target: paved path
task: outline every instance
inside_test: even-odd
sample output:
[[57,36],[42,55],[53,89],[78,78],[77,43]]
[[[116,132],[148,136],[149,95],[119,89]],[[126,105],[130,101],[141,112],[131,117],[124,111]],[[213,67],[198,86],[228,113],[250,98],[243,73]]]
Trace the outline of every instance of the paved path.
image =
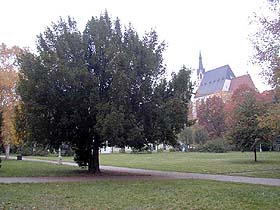
[[[101,170],[113,172],[109,174],[105,172],[103,176],[97,175],[76,176],[68,177],[0,177],[0,183],[34,183],[57,182],[74,182],[81,181],[104,180],[140,180],[163,179],[190,179],[211,180],[227,182],[244,183],[265,185],[276,186],[280,186],[280,179],[264,178],[258,178],[238,176],[218,175],[191,173],[178,172],[162,171],[141,169],[127,168],[123,167],[107,166],[101,166]],[[29,161],[44,162],[48,163],[57,164],[57,161],[41,160],[35,159],[23,158],[23,160]],[[62,162],[63,165],[77,166],[77,164],[72,162]]]

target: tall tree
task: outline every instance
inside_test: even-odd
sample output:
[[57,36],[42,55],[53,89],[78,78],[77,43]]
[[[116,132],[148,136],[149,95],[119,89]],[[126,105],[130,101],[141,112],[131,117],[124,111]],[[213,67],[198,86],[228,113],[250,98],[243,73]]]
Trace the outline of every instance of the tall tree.
[[[112,21],[106,12],[99,17],[93,17],[87,24],[82,35],[78,30],[75,21],[70,18],[66,21],[61,20],[56,24],[54,24],[38,37],[38,55],[25,53],[20,58],[21,67],[19,89],[22,99],[21,110],[24,114],[22,120],[26,123],[29,139],[33,140],[40,139],[41,143],[58,146],[63,142],[69,143],[75,151],[75,159],[80,166],[87,166],[90,172],[99,172],[99,149],[105,142],[113,146],[130,146],[136,148],[140,148],[157,140],[171,142],[174,138],[176,132],[188,122],[185,114],[182,119],[175,114],[183,113],[189,101],[191,91],[190,72],[184,69],[174,76],[172,82],[160,82],[165,70],[162,54],[166,44],[159,42],[156,32],[152,31],[140,39],[137,33],[130,24],[123,32],[119,20]],[[163,126],[159,128],[154,126],[163,124],[162,119],[167,126],[166,119],[158,118],[159,112],[164,113],[165,109],[170,114],[169,131],[164,133]],[[162,88],[168,98],[166,102],[156,97],[158,87]],[[186,79],[187,87],[181,88],[175,82],[182,77]],[[160,138],[154,140],[154,127],[162,134]],[[173,105],[178,105],[178,109],[174,112]],[[156,100],[160,100],[160,109]]]
[[270,133],[271,139],[275,138],[279,133],[279,129],[278,125],[280,120],[280,116],[278,112],[280,99],[280,46],[280,4],[279,0],[266,0],[266,7],[262,8],[263,13],[255,13],[253,19],[252,23],[254,23],[257,29],[257,30],[251,37],[252,42],[255,49],[254,58],[254,62],[259,64],[262,68],[262,73],[266,78],[268,82],[274,89],[274,105],[268,107],[268,112],[264,116],[260,118],[260,126],[267,129],[271,131]]
[[263,75],[267,78],[269,83],[273,86],[279,88],[280,84],[280,57],[279,53],[280,47],[280,7],[279,0],[267,0],[266,7],[262,8],[263,13],[259,12],[254,14],[252,23],[256,26],[257,30],[254,34],[251,35],[251,40],[255,49],[254,61],[261,65],[263,71]]
[[16,85],[18,77],[17,71],[18,67],[16,63],[16,57],[21,51],[21,49],[15,46],[10,48],[6,46],[3,42],[0,46],[0,110],[2,117],[2,122],[0,127],[1,133],[1,142],[4,146],[7,159],[9,155],[9,150],[10,144],[19,144],[15,136],[14,121],[14,109],[17,103],[19,98],[16,92]]
[[205,102],[203,100],[201,103],[198,107],[197,113],[198,123],[200,125],[204,127],[207,131],[211,139],[212,138],[217,137],[221,137],[225,131],[225,120],[224,107],[224,103],[220,97],[219,97],[213,96],[215,97],[207,98]]
[[235,119],[229,134],[230,137],[239,149],[243,150],[252,150],[254,153],[254,158],[256,162],[257,160],[256,152],[258,144],[265,140],[265,136],[267,131],[259,126],[259,118],[264,112],[264,111],[261,105],[257,103],[255,95],[251,92],[247,92],[246,96],[242,102],[238,103],[234,111]]

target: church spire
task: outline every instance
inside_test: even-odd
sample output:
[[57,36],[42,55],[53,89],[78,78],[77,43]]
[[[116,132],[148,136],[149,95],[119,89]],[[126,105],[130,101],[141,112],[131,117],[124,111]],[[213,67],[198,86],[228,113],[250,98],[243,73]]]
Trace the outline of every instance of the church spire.
[[205,69],[203,67],[202,59],[201,52],[200,50],[199,55],[199,67],[197,71],[197,75],[201,74],[199,73],[204,74],[205,73]]
[[199,55],[199,68],[197,70],[197,78],[196,85],[198,89],[205,73],[205,70],[203,66],[201,52],[200,50]]

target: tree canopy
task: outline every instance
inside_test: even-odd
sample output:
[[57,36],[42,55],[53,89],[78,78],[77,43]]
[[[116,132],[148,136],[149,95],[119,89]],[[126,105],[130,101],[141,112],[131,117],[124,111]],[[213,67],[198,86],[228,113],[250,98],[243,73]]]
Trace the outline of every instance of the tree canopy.
[[3,42],[0,46],[0,111],[1,115],[0,119],[1,121],[0,126],[1,142],[5,147],[10,144],[17,145],[19,142],[15,135],[14,120],[14,109],[20,97],[16,93],[16,85],[18,78],[18,66],[16,62],[16,56],[21,52],[20,48],[15,46],[11,47],[7,47]]
[[252,22],[257,29],[256,32],[251,35],[251,40],[255,49],[254,58],[254,62],[258,63],[262,68],[263,74],[267,79],[270,84],[275,87],[279,87],[280,83],[280,57],[279,53],[280,49],[280,7],[279,0],[267,0],[266,7],[262,8],[263,13],[259,12],[254,14]]
[[262,104],[258,103],[256,99],[256,96],[253,91],[244,92],[244,97],[242,101],[237,102],[236,106],[234,110],[234,117],[231,129],[230,128],[229,135],[230,137],[237,147],[243,151],[246,150],[250,150],[254,151],[255,157],[255,161],[257,160],[256,153],[256,149],[259,143],[264,142],[267,130],[263,129],[259,124],[259,117],[263,115],[264,111]]
[[205,102],[204,100],[199,104],[197,112],[198,124],[202,126],[206,129],[208,133],[211,138],[216,137],[221,137],[225,131],[225,120],[224,107],[224,103],[222,99],[220,97],[214,96],[215,97],[207,98]]
[[90,172],[99,172],[99,148],[106,143],[112,146],[141,148],[151,143],[163,143],[175,144],[176,135],[187,123],[187,112],[192,90],[192,85],[190,81],[190,71],[184,67],[168,82],[164,79],[165,67],[162,54],[165,48],[165,43],[159,41],[157,33],[152,30],[141,38],[131,25],[123,29],[119,19],[112,21],[107,12],[98,17],[93,17],[87,24],[83,33],[79,32],[75,21],[71,17],[66,21],[61,19],[58,23],[54,23],[43,33],[38,36],[37,46],[38,54],[23,53],[20,58],[20,78],[18,89],[22,99],[21,109],[29,139],[34,141],[58,147],[61,143],[69,143],[75,151],[75,160],[82,166],[87,166]]

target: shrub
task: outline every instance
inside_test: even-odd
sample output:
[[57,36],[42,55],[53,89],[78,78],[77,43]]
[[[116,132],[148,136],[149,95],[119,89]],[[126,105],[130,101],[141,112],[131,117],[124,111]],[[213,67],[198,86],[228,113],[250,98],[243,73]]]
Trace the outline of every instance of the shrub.
[[228,143],[225,139],[221,138],[216,138],[218,139],[209,140],[203,145],[198,145],[195,150],[199,152],[209,152],[218,153],[222,153],[226,152],[230,150],[230,147]]

